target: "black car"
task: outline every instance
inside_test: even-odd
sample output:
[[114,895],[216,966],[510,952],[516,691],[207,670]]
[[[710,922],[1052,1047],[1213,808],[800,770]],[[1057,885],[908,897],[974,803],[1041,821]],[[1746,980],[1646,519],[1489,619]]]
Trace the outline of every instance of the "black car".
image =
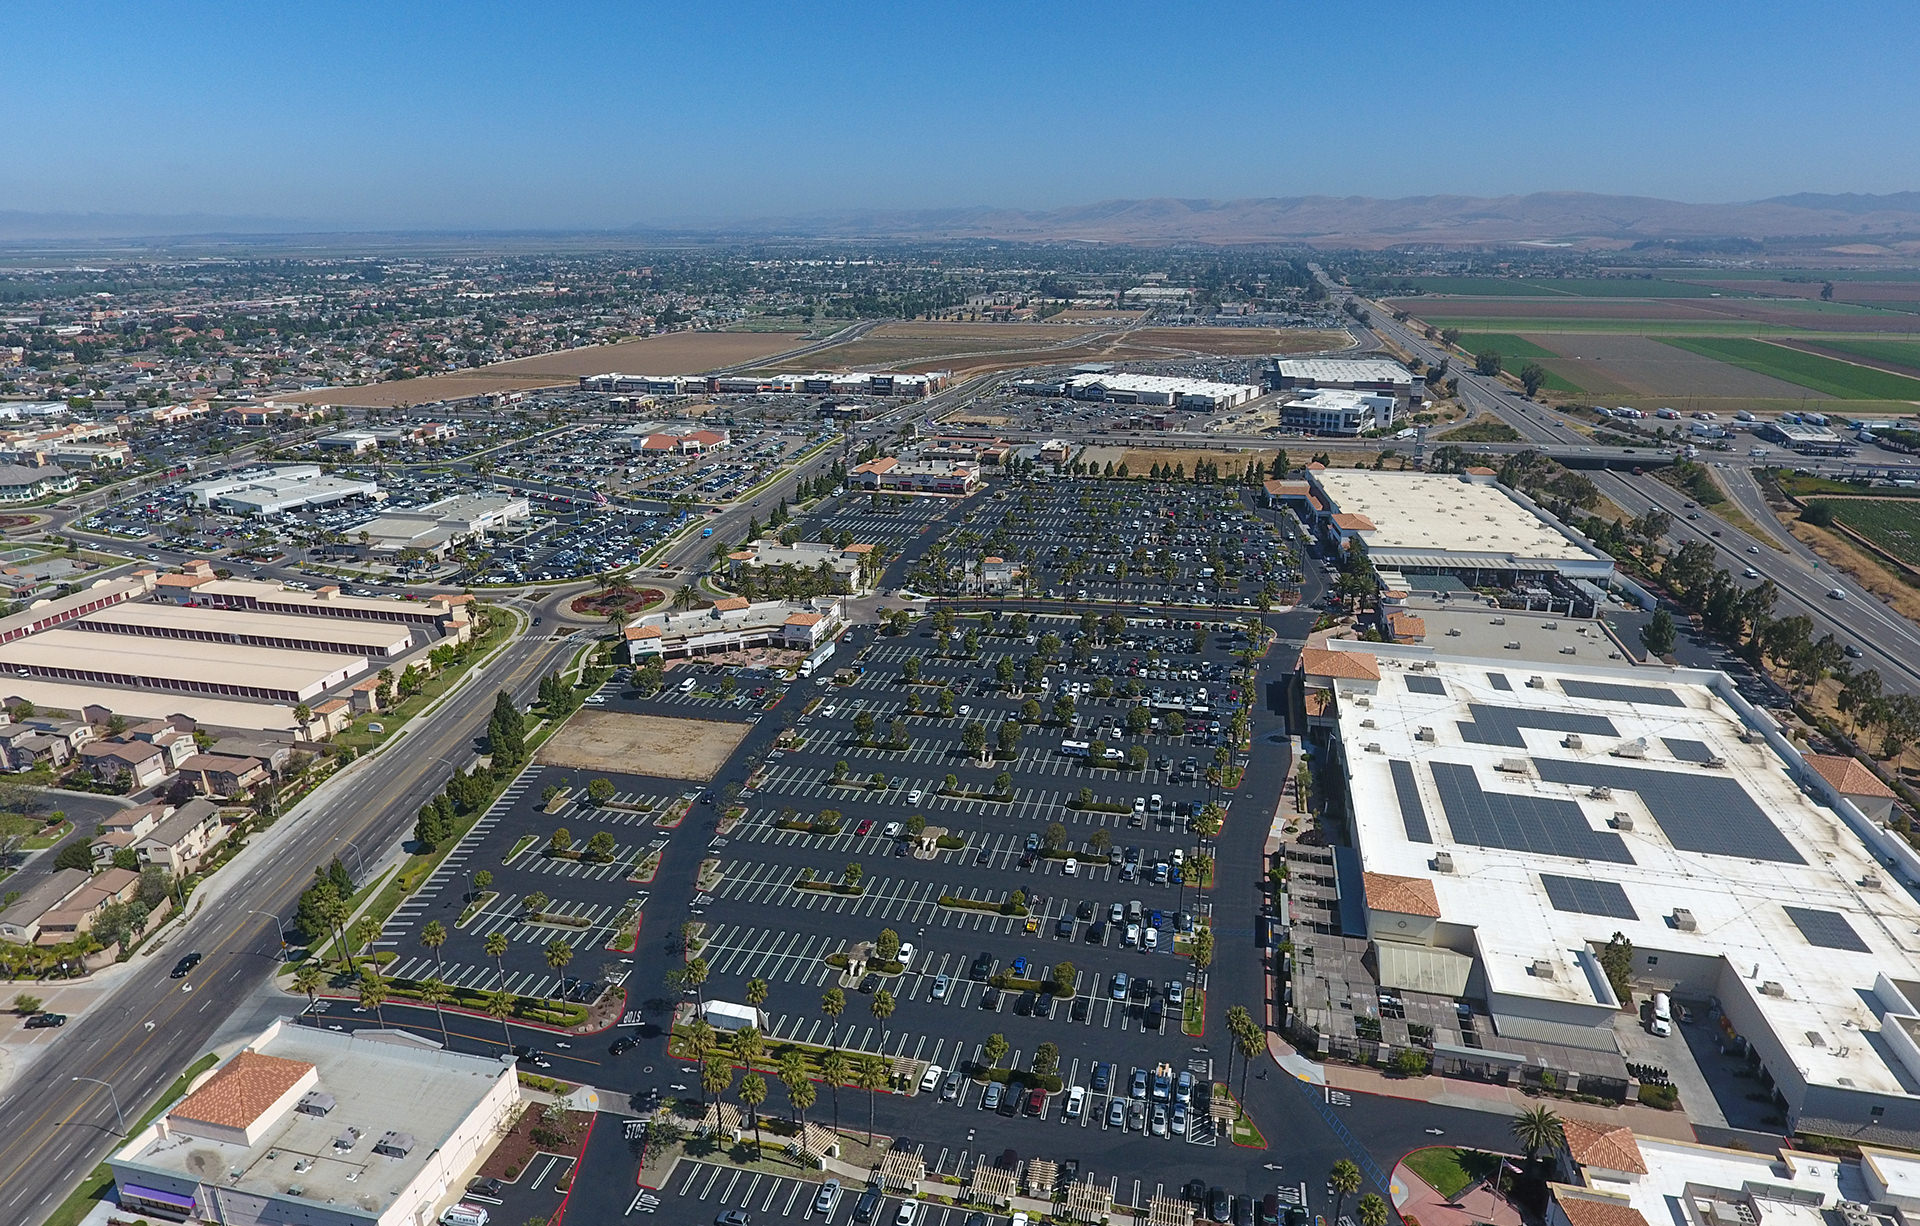
[[613,1042],[610,1047],[610,1054],[617,1056],[635,1049],[638,1045],[638,1040],[628,1037],[623,1037]]
[[1107,1062],[1097,1062],[1094,1066],[1092,1076],[1092,1088],[1095,1093],[1105,1093],[1110,1089],[1111,1081],[1112,1065]]
[[524,1056],[519,1057],[516,1062],[519,1066],[541,1069],[547,1069],[552,1067],[550,1059],[543,1053],[536,1051]]
[[1223,1188],[1215,1184],[1209,1190],[1207,1196],[1207,1212],[1212,1221],[1220,1224],[1230,1221],[1231,1209],[1230,1198]]
[[1071,1011],[1071,1019],[1076,1022],[1085,1022],[1090,1014],[1090,998],[1084,995],[1075,997]]
[[869,972],[862,980],[859,986],[859,991],[866,994],[872,994],[880,987],[881,979],[877,973]]
[[203,959],[203,953],[196,951],[185,955],[178,960],[170,973],[170,977],[176,979],[183,978],[197,966]]
[[1082,921],[1090,921],[1096,917],[1096,904],[1090,900],[1080,902],[1076,908],[1076,917]]
[[1207,1203],[1207,1186],[1203,1180],[1195,1179],[1188,1181],[1183,1187],[1181,1195],[1183,1199],[1204,1211]]
[[1149,1029],[1158,1030],[1163,1026],[1165,1018],[1165,1006],[1163,998],[1156,997],[1147,1005],[1145,1024]]
[[1233,1226],[1254,1226],[1253,1204],[1251,1199],[1245,1195],[1234,1196],[1232,1207],[1232,1218]]
[[1099,945],[1104,944],[1107,931],[1107,920],[1095,920],[1088,928],[1085,935],[1087,943]]
[[42,1012],[29,1017],[24,1024],[25,1028],[56,1028],[64,1025],[68,1019],[66,1014],[47,1012]]
[[1056,936],[1061,939],[1072,939],[1074,932],[1074,921],[1069,918],[1062,918],[1056,922]]
[[991,986],[983,995],[981,1001],[981,1008],[995,1011],[999,1011],[1001,994],[999,989]]
[[853,1221],[864,1226],[874,1222],[883,1198],[880,1190],[876,1188],[869,1188],[862,1195],[856,1204],[852,1217]]
[[509,1049],[510,1053],[517,1059],[523,1059],[528,1058],[536,1054],[534,1049],[530,1045],[524,1044],[513,1044]]
[[486,1178],[476,1177],[468,1182],[466,1189],[468,1193],[472,1193],[499,1198],[504,1188],[502,1182],[496,1178]]
[[1255,1211],[1255,1226],[1281,1226],[1278,1206],[1279,1202],[1276,1194],[1270,1192],[1264,1195]]
[[984,981],[990,977],[994,964],[994,958],[990,953],[982,952],[972,963],[969,972],[969,978],[978,981]]

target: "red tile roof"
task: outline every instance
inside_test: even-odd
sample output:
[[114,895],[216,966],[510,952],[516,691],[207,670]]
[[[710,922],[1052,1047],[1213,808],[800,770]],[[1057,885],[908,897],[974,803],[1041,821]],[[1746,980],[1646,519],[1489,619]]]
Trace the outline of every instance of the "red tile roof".
[[1648,1170],[1631,1128],[1625,1125],[1609,1125],[1569,1116],[1562,1120],[1562,1128],[1569,1154],[1576,1163],[1605,1170],[1645,1175]]
[[1433,883],[1424,879],[1365,871],[1363,878],[1366,905],[1372,910],[1439,918],[1441,913]]
[[243,1050],[169,1113],[169,1119],[197,1122],[235,1129],[246,1129],[307,1074],[314,1071],[315,1065]]
[[1857,760],[1849,756],[1805,754],[1805,762],[1838,791],[1846,795],[1868,796],[1891,800],[1896,795],[1880,778]]
[[1307,676],[1379,681],[1380,675],[1377,659],[1372,653],[1331,650],[1322,648],[1306,648],[1300,653],[1300,668]]

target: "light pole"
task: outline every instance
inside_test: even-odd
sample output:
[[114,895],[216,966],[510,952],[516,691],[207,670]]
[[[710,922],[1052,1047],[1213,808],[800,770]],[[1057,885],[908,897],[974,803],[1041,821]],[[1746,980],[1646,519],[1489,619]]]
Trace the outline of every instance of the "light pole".
[[123,1138],[128,1135],[126,1130],[124,1116],[115,1091],[112,1085],[106,1081],[95,1078],[75,1075],[69,1079],[73,1082],[87,1082],[101,1086],[107,1089],[112,1100],[119,1126],[118,1133]]
[[277,915],[264,911],[248,908],[247,914],[264,916],[274,922],[278,931],[281,946],[280,959],[284,962],[289,948],[284,925]]
[[356,846],[349,842],[341,844],[339,850],[345,852],[351,852],[355,861],[354,873],[361,876],[364,872],[364,865],[361,855]]

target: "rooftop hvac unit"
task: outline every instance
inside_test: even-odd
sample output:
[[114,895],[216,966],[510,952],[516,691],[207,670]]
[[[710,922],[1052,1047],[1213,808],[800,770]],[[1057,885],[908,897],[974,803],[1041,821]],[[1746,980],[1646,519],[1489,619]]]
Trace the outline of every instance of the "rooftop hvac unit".
[[1697,922],[1691,910],[1686,908],[1675,908],[1672,914],[1675,926],[1680,931],[1692,932],[1697,931]]
[[1559,629],[1559,622],[1556,620],[1551,620],[1543,623],[1543,628],[1547,630],[1555,630]]
[[1826,1045],[1823,1035],[1819,1032],[1814,1030],[1809,1030],[1804,1033],[1809,1046],[1818,1049],[1824,1049]]
[[1861,878],[1859,883],[1861,888],[1866,890],[1877,891],[1883,888],[1882,878],[1876,872],[1868,872]]
[[1494,768],[1498,771],[1510,774],[1527,774],[1529,770],[1527,760],[1515,758],[1501,759]]
[[1368,742],[1364,748],[1365,752],[1378,754],[1383,752],[1380,742]]
[[1446,635],[1452,637],[1459,637],[1461,633],[1460,629],[1456,627],[1449,627],[1446,631]]
[[1783,998],[1787,995],[1784,987],[1779,981],[1764,981],[1761,986],[1760,991],[1764,994],[1778,998]]
[[1583,748],[1583,739],[1580,733],[1568,733],[1563,742],[1564,747],[1574,750],[1579,750]]
[[374,1153],[393,1158],[405,1158],[415,1146],[416,1140],[410,1133],[388,1130],[373,1147]]
[[1611,817],[1610,824],[1613,829],[1621,831],[1632,831],[1635,827],[1634,819],[1630,813],[1623,811],[1617,811]]
[[1589,789],[1587,794],[1589,799],[1607,800],[1612,798],[1612,788],[1607,785],[1597,785]]
[[1504,616],[1498,616],[1490,619],[1490,625],[1503,626],[1507,623]]
[[1648,745],[1645,738],[1635,738],[1628,741],[1621,742],[1612,752],[1613,756],[1634,759],[1645,759],[1648,749]]
[[1517,651],[1521,649],[1521,643],[1516,640],[1514,641],[1510,641],[1505,644],[1505,649]]
[[1364,695],[1355,694],[1351,695],[1351,699],[1356,706],[1363,708],[1370,708],[1371,704],[1369,698]]
[[336,1107],[336,1100],[333,1095],[324,1091],[315,1090],[306,1094],[295,1106],[296,1112],[312,1116],[323,1117]]
[[1376,721],[1370,717],[1360,721],[1360,727],[1364,728],[1371,729],[1376,727]]
[[1424,742],[1433,743],[1437,740],[1435,729],[1430,726],[1421,726],[1416,733],[1416,739]]
[[1443,850],[1435,853],[1434,860],[1434,871],[1441,873],[1454,873],[1455,867],[1452,852]]
[[1719,769],[1724,769],[1727,765],[1724,758],[1717,756],[1709,756],[1704,763],[1708,768]]
[[1560,647],[1559,653],[1565,655],[1573,655],[1577,654],[1576,648],[1571,645]]
[[1537,978],[1551,980],[1555,978],[1555,968],[1553,963],[1546,959],[1537,959],[1531,964],[1530,973]]
[[1547,687],[1543,676],[1536,675],[1529,678],[1526,684],[1530,688],[1543,690]]

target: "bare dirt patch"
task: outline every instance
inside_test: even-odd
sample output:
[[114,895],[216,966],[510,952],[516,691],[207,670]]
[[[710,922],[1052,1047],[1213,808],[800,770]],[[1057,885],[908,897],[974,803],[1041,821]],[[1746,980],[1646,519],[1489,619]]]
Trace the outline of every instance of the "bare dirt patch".
[[1350,348],[1354,342],[1346,332],[1303,329],[1216,327],[1196,327],[1139,328],[1125,335],[1126,343],[1204,356],[1259,356],[1313,352]]
[[1568,377],[1585,388],[1604,383],[1626,387],[1643,396],[1683,398],[1688,396],[1754,398],[1824,397],[1795,385],[1648,338],[1618,333],[1557,333],[1549,335],[1529,334],[1528,338],[1565,356]]
[[[1257,460],[1265,471],[1279,450],[1277,449],[1129,448],[1122,453],[1120,458],[1128,467],[1130,475],[1146,475],[1156,463],[1168,467],[1179,465],[1190,474],[1198,462],[1210,461],[1224,470],[1241,470],[1251,460]],[[1307,440],[1316,444],[1320,440]]]
[[751,726],[744,723],[675,718],[619,712],[581,710],[541,748],[536,759],[543,764],[579,769],[700,781],[710,780],[744,739]]
[[318,389],[280,397],[294,402],[375,407],[396,407],[482,394],[567,385],[582,375],[616,371],[632,374],[688,374],[765,358],[795,347],[803,337],[795,333],[738,333],[682,332],[603,345],[583,347],[499,363],[464,372],[362,386]]

